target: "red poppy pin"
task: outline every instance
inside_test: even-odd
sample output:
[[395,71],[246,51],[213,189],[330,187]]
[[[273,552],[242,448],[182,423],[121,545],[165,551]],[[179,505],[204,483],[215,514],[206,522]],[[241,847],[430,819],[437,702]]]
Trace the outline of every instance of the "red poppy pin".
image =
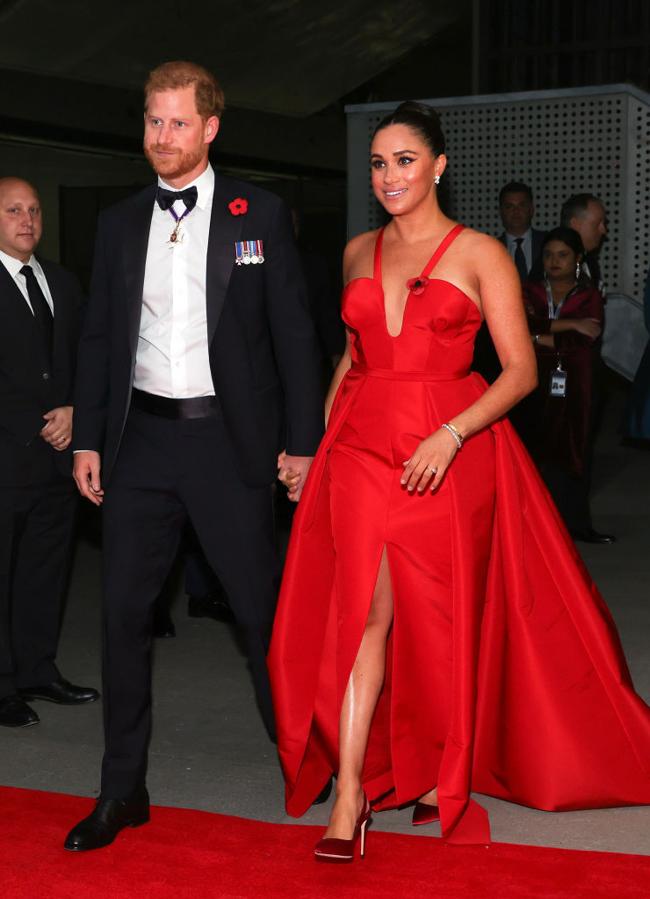
[[426,285],[426,280],[421,278],[412,278],[407,281],[407,286],[408,290],[415,295],[420,295],[424,292]]
[[248,209],[248,200],[241,198],[236,198],[228,204],[228,208],[231,214],[235,216],[246,214]]

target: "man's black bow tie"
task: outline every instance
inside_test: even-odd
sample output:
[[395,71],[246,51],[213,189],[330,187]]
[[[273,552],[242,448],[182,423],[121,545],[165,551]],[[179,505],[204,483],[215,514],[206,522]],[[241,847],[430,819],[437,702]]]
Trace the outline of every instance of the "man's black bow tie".
[[196,186],[192,186],[183,190],[177,191],[171,190],[158,186],[156,199],[161,210],[167,210],[171,208],[176,200],[182,200],[188,211],[192,210],[195,206],[197,202],[198,192]]

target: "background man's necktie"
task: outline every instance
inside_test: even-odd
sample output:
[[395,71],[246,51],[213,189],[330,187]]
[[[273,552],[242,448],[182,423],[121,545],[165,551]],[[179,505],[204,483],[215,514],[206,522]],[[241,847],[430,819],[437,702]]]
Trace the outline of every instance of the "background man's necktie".
[[515,239],[516,247],[514,258],[514,262],[522,282],[526,280],[528,276],[528,272],[526,260],[522,245],[524,238],[519,237]]
[[51,360],[53,332],[53,317],[52,312],[42,291],[39,285],[33,270],[30,265],[24,265],[20,271],[24,276],[26,280],[28,294],[36,322],[43,336],[44,344],[48,361]]

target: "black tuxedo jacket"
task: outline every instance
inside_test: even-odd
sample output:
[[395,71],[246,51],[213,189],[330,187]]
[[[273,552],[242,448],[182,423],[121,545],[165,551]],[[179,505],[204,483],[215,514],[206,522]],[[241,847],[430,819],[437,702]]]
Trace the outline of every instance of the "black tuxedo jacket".
[[71,451],[56,452],[43,441],[39,434],[44,425],[43,414],[58,406],[72,405],[72,389],[84,298],[77,278],[58,265],[39,258],[53,299],[54,307],[53,345],[51,368],[43,359],[41,342],[34,317],[18,287],[4,266],[0,263],[0,486],[28,485],[38,474],[39,480],[44,470],[52,470],[46,458],[50,453],[58,471],[69,475],[71,471]]
[[[284,447],[293,455],[313,455],[323,432],[323,408],[317,340],[309,313],[304,282],[288,209],[279,198],[261,188],[216,174],[207,255],[206,293],[209,358],[214,387],[236,455],[240,478],[252,487],[270,484],[277,475],[277,452]],[[74,448],[99,451],[102,455],[102,482],[109,483],[129,408],[139,331],[147,248],[156,189],[155,184],[103,212],[99,218],[89,304],[81,340],[75,396]],[[235,242],[241,240],[263,240],[264,264],[236,265]],[[247,213],[234,216],[228,207],[235,198],[247,199]]]
[[[546,232],[533,228],[532,231],[532,265],[528,275],[528,279],[539,280],[543,277],[542,254],[542,247],[544,238]],[[505,231],[500,235],[499,240],[507,247],[507,241]]]

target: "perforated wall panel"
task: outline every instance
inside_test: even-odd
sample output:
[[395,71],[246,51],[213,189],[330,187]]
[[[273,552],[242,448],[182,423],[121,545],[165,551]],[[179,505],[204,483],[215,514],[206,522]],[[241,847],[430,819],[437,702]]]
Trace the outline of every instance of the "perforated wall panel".
[[[573,193],[588,191],[602,198],[608,210],[609,236],[600,256],[607,291],[639,298],[650,261],[650,96],[626,84],[602,87],[493,96],[426,100],[439,110],[447,140],[449,164],[444,177],[450,213],[465,224],[496,235],[502,231],[498,211],[498,190],[510,180],[522,180],[533,188],[536,204],[535,226],[544,230],[558,225],[561,203]],[[376,124],[396,103],[348,107],[349,215],[350,235],[379,226],[383,214],[370,189],[367,147]]]

